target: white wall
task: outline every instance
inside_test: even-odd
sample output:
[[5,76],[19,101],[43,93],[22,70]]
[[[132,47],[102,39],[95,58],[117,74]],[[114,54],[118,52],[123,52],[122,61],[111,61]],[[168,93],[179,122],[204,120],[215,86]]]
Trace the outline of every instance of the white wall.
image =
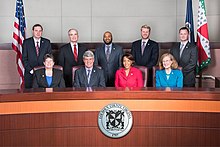
[[[79,29],[80,41],[83,42],[97,42],[102,41],[102,36],[105,30],[109,30],[113,33],[114,41],[121,42],[126,42],[136,40],[140,35],[140,25],[147,24],[152,27],[152,31],[151,38],[160,42],[167,42],[178,41],[178,29],[184,25],[186,5],[186,0],[110,0],[43,0],[23,0],[25,6],[25,10],[27,27],[27,36],[31,37],[31,28],[36,23],[42,24],[44,28],[44,36],[48,38],[53,42],[68,42],[67,31],[73,27]],[[15,0],[1,0],[0,11],[0,33],[1,31],[0,43],[9,43],[12,39],[13,24],[15,9]],[[220,41],[220,8],[219,10],[220,0],[206,0],[207,15],[208,21],[210,41],[215,42]],[[196,29],[198,2],[198,0],[193,0],[194,21],[194,25]]]

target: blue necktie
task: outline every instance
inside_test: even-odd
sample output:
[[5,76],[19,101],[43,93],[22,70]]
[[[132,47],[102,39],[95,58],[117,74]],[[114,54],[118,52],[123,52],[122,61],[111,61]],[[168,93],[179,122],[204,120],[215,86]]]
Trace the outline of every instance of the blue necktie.
[[87,70],[87,76],[88,84],[89,86],[90,78],[90,74],[91,70]]

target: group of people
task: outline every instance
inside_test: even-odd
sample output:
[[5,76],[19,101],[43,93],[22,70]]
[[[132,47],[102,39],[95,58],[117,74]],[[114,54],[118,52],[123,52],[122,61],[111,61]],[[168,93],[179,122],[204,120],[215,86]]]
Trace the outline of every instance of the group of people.
[[[66,87],[144,87],[143,74],[136,66],[145,66],[148,70],[148,75],[147,86],[149,87],[153,86],[153,80],[156,80],[156,87],[195,87],[195,78],[196,74],[195,71],[198,55],[196,46],[188,41],[189,35],[189,31],[187,27],[180,28],[179,32],[180,42],[175,45],[170,51],[170,53],[166,53],[162,55],[159,61],[159,68],[161,69],[156,71],[155,78],[153,75],[153,67],[157,65],[159,54],[159,47],[158,43],[150,39],[151,28],[147,25],[143,25],[141,28],[141,39],[138,40],[132,43],[131,53],[123,53],[123,48],[113,42],[112,32],[106,31],[103,36],[103,43],[101,47],[95,49],[94,53],[78,42],[79,35],[77,29],[70,29],[68,32],[70,42],[61,47],[60,50],[57,64],[63,67],[63,71],[54,68],[54,58],[52,54],[52,50],[50,40],[42,37],[43,27],[39,24],[35,24],[32,28],[33,36],[24,40],[22,48],[23,55],[22,58],[25,69],[24,80],[25,78],[25,88],[36,88],[40,87],[44,88],[49,87],[57,87],[61,88]],[[73,78],[72,75],[72,66],[81,66],[76,71]],[[44,68],[39,70],[33,70],[37,66],[44,66]]]

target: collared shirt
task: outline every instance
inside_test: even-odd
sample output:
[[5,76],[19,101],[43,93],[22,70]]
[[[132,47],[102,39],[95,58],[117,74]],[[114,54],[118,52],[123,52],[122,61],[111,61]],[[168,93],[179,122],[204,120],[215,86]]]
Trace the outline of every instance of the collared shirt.
[[186,42],[180,42],[180,49],[182,44],[183,44],[182,50],[183,49],[184,49],[186,45],[188,42],[189,41],[184,41]]
[[86,75],[88,75],[88,70],[90,70],[90,75],[88,76],[91,76],[92,71],[93,67],[89,68],[85,67],[86,71]]
[[[73,54],[74,52],[74,43],[70,42],[72,49]],[[78,43],[76,43],[76,44],[77,56],[78,54]]]
[[149,39],[142,39],[141,44],[142,47],[143,43],[144,41],[145,43],[145,47]]
[[33,37],[35,45],[36,48],[37,44],[38,41],[38,43],[39,49],[40,47],[41,43],[40,45],[41,38],[37,40],[35,37]]
[[105,43],[105,53],[107,53],[107,46],[109,46],[109,53],[111,53],[112,47],[112,42],[110,45],[106,45]]
[[85,67],[86,71],[86,73],[88,84],[89,85],[91,77],[92,72],[92,68],[94,67],[89,68]]

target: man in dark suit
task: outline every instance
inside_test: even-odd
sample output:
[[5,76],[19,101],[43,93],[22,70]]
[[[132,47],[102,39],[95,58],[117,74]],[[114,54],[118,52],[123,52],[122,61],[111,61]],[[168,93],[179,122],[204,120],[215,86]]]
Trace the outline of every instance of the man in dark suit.
[[106,86],[110,87],[114,87],[115,75],[116,71],[118,70],[121,65],[121,58],[123,54],[123,52],[122,47],[119,46],[113,43],[112,42],[112,33],[108,31],[104,33],[103,38],[104,44],[100,47],[95,50],[95,65],[97,65],[101,66],[104,71],[105,78],[106,82]]
[[159,47],[158,43],[150,39],[149,40],[151,30],[150,26],[144,25],[141,28],[141,35],[142,39],[135,41],[132,44],[131,54],[132,54],[135,60],[135,64],[141,66],[146,66],[148,69],[148,78],[147,85],[148,87],[152,87],[153,85],[153,78],[152,67],[156,65],[158,60],[159,52]]
[[198,52],[197,48],[195,44],[188,41],[189,37],[189,31],[187,27],[182,27],[181,29],[180,27],[179,34],[180,42],[175,45],[175,46],[171,48],[170,52],[175,58],[178,63],[178,65],[182,67],[183,77],[183,87],[195,87],[196,68],[198,57]]
[[78,43],[78,37],[79,39],[78,31],[75,29],[71,29],[68,31],[68,35],[69,37],[70,43],[66,44],[65,45],[61,47],[59,55],[58,64],[62,66],[64,70],[64,78],[66,86],[67,87],[72,87],[72,67],[75,66],[79,65],[83,65],[83,55],[86,50],[86,49],[82,44]]
[[86,51],[83,56],[83,61],[85,65],[76,70],[75,76],[74,79],[74,87],[93,87],[91,88],[98,87],[105,87],[105,80],[103,70],[98,68],[94,66],[94,55],[92,51]]
[[22,61],[24,65],[25,70],[24,73],[25,88],[32,88],[33,78],[33,68],[36,66],[42,66],[43,64],[43,59],[45,54],[52,53],[52,49],[51,47],[50,40],[47,39],[42,37],[43,27],[39,24],[35,24],[32,28],[32,30],[33,36],[29,38],[24,40],[22,48]]

